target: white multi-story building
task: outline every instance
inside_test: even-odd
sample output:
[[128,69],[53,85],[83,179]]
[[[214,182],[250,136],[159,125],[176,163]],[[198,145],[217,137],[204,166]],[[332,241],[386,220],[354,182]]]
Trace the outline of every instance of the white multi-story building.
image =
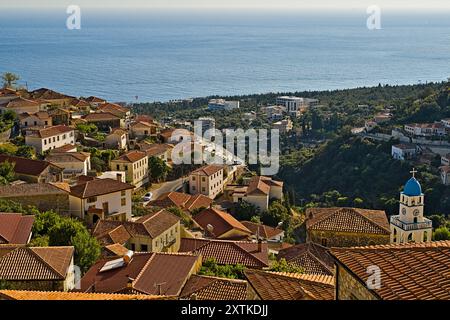
[[230,111],[228,110],[238,109],[240,106],[240,101],[227,101],[223,99],[211,99],[208,104],[208,108],[211,110],[225,110]]
[[44,153],[45,151],[55,149],[67,145],[71,145],[75,144],[75,136],[74,129],[70,127],[63,125],[59,125],[41,129],[36,129],[30,128],[25,131],[25,144],[34,147],[38,153]]
[[442,136],[446,135],[446,131],[443,123],[425,123],[423,124],[409,124],[404,126],[405,131],[409,134],[413,136],[431,137],[432,136]]
[[420,183],[414,177],[416,170],[412,171],[413,176],[405,185],[403,192],[400,195],[400,210],[399,215],[394,215],[390,217],[391,243],[428,242],[432,240],[432,221],[424,217],[424,195],[422,191]]
[[190,173],[189,178],[189,186],[190,194],[202,194],[207,196],[212,199],[216,198],[216,196],[223,192],[224,186],[224,167],[221,165],[208,165],[194,171]]
[[94,178],[92,179],[71,187],[69,197],[70,210],[71,214],[85,221],[91,225],[95,224],[99,219],[106,220],[111,220],[126,221],[131,219],[132,209],[132,192],[135,186],[112,179],[100,179]]
[[320,101],[316,99],[311,99],[292,96],[281,96],[276,99],[276,104],[285,106],[289,115],[294,117],[298,117],[306,108],[317,105]]
[[417,154],[417,149],[416,145],[410,144],[396,144],[398,145],[393,145],[391,149],[391,154],[394,159],[401,160],[406,160],[414,158]]

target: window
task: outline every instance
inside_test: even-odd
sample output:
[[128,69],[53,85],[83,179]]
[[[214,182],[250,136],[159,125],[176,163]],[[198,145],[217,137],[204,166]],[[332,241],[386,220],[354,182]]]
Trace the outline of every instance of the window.
[[135,244],[132,243],[131,246],[131,250],[134,251],[135,251]]
[[205,182],[206,181],[205,177],[202,177],[202,182]]
[[54,136],[53,138],[53,142],[56,142],[56,138]]
[[126,190],[122,190],[124,191],[121,191],[121,195],[122,197],[126,196]]
[[60,141],[60,136],[57,136],[57,141]]
[[24,124],[26,126],[28,126],[28,124],[26,120]]
[[196,191],[196,187],[194,186],[192,186],[192,191]]
[[66,139],[66,134],[63,134],[62,139]]
[[91,197],[87,199],[88,204],[89,203],[92,203],[97,201],[97,197]]
[[122,198],[121,201],[121,206],[126,206],[126,198]]
[[192,181],[195,181],[196,179],[196,177],[194,176],[192,176]]
[[44,139],[44,145],[48,144],[47,143],[47,141],[48,140]]
[[120,165],[116,165],[117,170],[120,170]]
[[125,170],[128,170],[128,165],[126,165],[124,166]]
[[147,252],[148,250],[148,246],[146,245],[141,245],[141,251],[143,252]]
[[202,187],[202,192],[205,192],[206,191],[205,187]]
[[36,126],[37,125],[37,121],[34,121],[34,125]]
[[43,122],[46,124],[44,125],[48,125],[48,121]]

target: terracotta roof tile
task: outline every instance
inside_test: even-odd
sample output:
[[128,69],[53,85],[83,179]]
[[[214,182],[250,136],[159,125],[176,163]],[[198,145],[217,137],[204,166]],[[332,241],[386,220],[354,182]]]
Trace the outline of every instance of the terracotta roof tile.
[[33,224],[34,222],[34,216],[30,215],[23,215],[20,213],[0,213],[0,243],[19,244],[27,244],[30,238]]
[[27,99],[20,97],[18,97],[6,103],[5,108],[10,109],[16,108],[31,107],[38,107],[41,105],[35,101]]
[[74,247],[18,247],[17,248],[0,257],[0,280],[62,280],[66,278],[67,272],[72,260],[74,252]]
[[371,292],[384,300],[450,300],[450,241],[438,241],[436,242],[416,243],[396,245],[383,245],[363,247],[343,248],[332,248],[329,253],[335,257],[336,261],[342,265],[364,284],[368,279],[367,267],[375,265],[380,268],[382,285],[380,289],[376,289]]
[[70,127],[63,125],[56,125],[58,126],[53,126],[41,129],[31,129],[27,130],[26,135],[29,136],[34,136],[43,139],[50,137],[51,137],[65,133],[68,133],[74,131],[74,129]]
[[81,290],[85,292],[126,293],[137,293],[153,295],[178,296],[188,279],[190,275],[197,271],[200,265],[199,261],[200,257],[187,254],[140,253],[135,253],[129,263],[110,270],[101,272],[100,269],[108,262],[116,259],[105,259],[99,261],[91,267],[81,280]]
[[83,117],[83,119],[89,122],[90,121],[106,121],[117,120],[121,118],[109,112],[99,112],[97,113],[91,113]]
[[241,264],[247,267],[254,268],[264,268],[269,266],[267,243],[262,243],[260,252],[258,248],[258,243],[251,242],[216,240],[182,238],[181,241],[179,252],[189,252],[202,255],[203,259],[214,258],[218,264]]
[[193,217],[194,221],[204,229],[208,234],[211,233],[206,226],[210,225],[214,227],[211,235],[217,238],[234,229],[251,235],[251,231],[242,224],[231,215],[227,213],[217,209],[213,208],[207,208]]
[[0,186],[0,197],[12,197],[28,195],[30,196],[35,195],[46,195],[67,194],[61,188],[51,184],[47,183],[33,183],[31,184],[27,183],[22,184]]
[[185,208],[189,211],[202,208],[208,208],[213,203],[212,199],[204,195],[200,194],[196,194],[196,195],[191,196],[187,203],[186,202]]
[[133,150],[119,157],[118,159],[112,161],[118,161],[132,163],[136,162],[147,157],[146,153],[141,151]]
[[[124,243],[129,239],[123,231],[125,229],[130,237],[137,236],[145,236],[155,238],[169,229],[179,222],[181,219],[168,211],[164,209],[141,217],[134,222],[126,221],[115,221],[99,220],[94,228],[93,235],[103,242],[110,240],[108,243]],[[124,227],[118,230],[117,227]],[[114,231],[114,235],[110,233]],[[108,238],[104,238],[107,234]],[[120,230],[120,236],[118,235]]]
[[125,183],[112,179],[106,178],[108,179],[96,179],[85,182],[71,187],[71,194],[79,198],[87,198],[112,193],[136,188],[133,185]]
[[278,228],[274,228],[266,225],[250,222],[252,221],[241,221],[242,224],[251,231],[253,235],[257,235],[259,229],[259,236],[264,239],[271,239],[279,235],[285,231],[283,230]]
[[246,277],[250,284],[260,297],[263,300],[334,300],[334,286],[332,283],[321,281],[315,281],[311,277],[303,278],[290,275],[273,273],[256,270],[245,270],[244,272]]
[[334,275],[334,262],[333,258],[329,254],[327,248],[321,246],[311,242],[296,245],[289,248],[280,250],[277,257],[279,259],[283,258],[287,261],[296,265],[303,268],[306,274],[311,274]]
[[344,232],[379,234],[390,235],[390,230],[389,223],[386,215],[384,211],[376,210],[371,210],[355,208],[311,208],[306,210],[306,228],[309,230],[320,230]]
[[14,170],[17,174],[21,174],[33,176],[38,176],[43,173],[48,166],[53,166],[54,168],[63,170],[57,166],[53,165],[49,161],[33,160],[29,159],[20,157],[11,156],[0,154],[0,163],[7,161],[15,164]]
[[169,192],[161,194],[156,200],[151,201],[148,205],[150,206],[154,206],[163,208],[167,208],[175,206],[175,207],[184,208],[186,204],[191,198],[191,196],[187,194],[178,192]]
[[30,92],[31,96],[35,99],[54,100],[64,99],[71,98],[75,98],[46,88],[41,88]]
[[261,176],[256,176],[251,179],[247,189],[247,194],[253,195],[254,194],[259,194],[268,195],[270,192],[270,186],[266,183],[263,181]]
[[101,300],[157,300],[176,299],[174,297],[154,296],[150,295],[118,294],[93,293],[73,292],[47,291],[31,291],[9,290],[0,290],[0,298],[8,300],[43,300],[47,301],[52,300],[62,301],[73,300],[82,300],[86,301]]
[[210,176],[220,171],[221,170],[223,170],[224,166],[222,165],[208,165],[203,167],[202,167],[190,173],[192,174],[190,175],[194,174],[208,176]]
[[90,157],[90,154],[85,152],[51,152],[50,154],[46,156],[46,161],[48,161],[51,163],[58,163],[77,162],[83,162]]
[[206,300],[247,300],[247,288],[248,284],[247,281],[204,276],[192,275],[186,284],[179,298],[185,299]]

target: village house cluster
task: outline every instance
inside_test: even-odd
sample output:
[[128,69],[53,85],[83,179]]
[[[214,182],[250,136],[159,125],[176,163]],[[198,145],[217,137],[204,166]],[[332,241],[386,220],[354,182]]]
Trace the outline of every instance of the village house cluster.
[[[74,262],[75,250],[73,246],[29,246],[36,217],[13,212],[0,213],[0,283],[7,288],[0,288],[0,300],[159,300],[313,300],[358,299],[390,300],[401,299],[450,299],[450,284],[445,270],[450,269],[450,241],[432,242],[432,222],[425,217],[425,196],[414,170],[399,195],[399,213],[388,218],[384,211],[355,208],[308,208],[304,214],[302,224],[305,240],[296,244],[286,242],[285,221],[276,221],[275,225],[266,225],[256,220],[238,220],[235,215],[235,208],[245,203],[258,212],[267,212],[273,203],[283,204],[285,200],[284,183],[273,177],[255,175],[243,164],[222,165],[208,164],[186,166],[173,164],[172,150],[188,141],[209,148],[191,132],[155,120],[149,115],[136,115],[128,105],[112,103],[97,97],[72,97],[47,89],[31,91],[5,89],[0,92],[0,112],[13,111],[18,120],[8,139],[22,136],[24,145],[32,147],[35,153],[33,158],[1,154],[0,161],[14,164],[14,180],[0,187],[0,199],[35,207],[40,211],[52,210],[62,216],[76,219],[85,225],[101,247],[101,257],[85,272],[80,275]],[[264,108],[266,115],[280,131],[288,132],[293,129],[290,117],[297,117],[304,109],[318,105],[318,100],[294,97],[278,97],[275,105]],[[203,273],[209,262],[221,266],[242,266],[242,274],[238,280]],[[382,286],[373,288],[367,284],[371,275],[366,271],[375,264],[382,272]],[[211,100],[208,107],[213,110],[239,108],[239,102]],[[156,177],[156,169],[164,165],[171,169],[171,177]],[[277,271],[270,268],[285,263],[300,271],[294,272]],[[215,127],[214,118],[204,118],[204,131]]]

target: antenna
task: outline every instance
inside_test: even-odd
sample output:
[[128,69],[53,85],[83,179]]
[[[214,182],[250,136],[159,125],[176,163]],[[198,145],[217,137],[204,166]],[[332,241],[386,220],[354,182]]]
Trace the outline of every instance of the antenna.
[[161,290],[162,285],[166,284],[166,282],[162,282],[164,283],[155,283],[154,287],[157,288],[158,295],[162,295],[162,291]]

